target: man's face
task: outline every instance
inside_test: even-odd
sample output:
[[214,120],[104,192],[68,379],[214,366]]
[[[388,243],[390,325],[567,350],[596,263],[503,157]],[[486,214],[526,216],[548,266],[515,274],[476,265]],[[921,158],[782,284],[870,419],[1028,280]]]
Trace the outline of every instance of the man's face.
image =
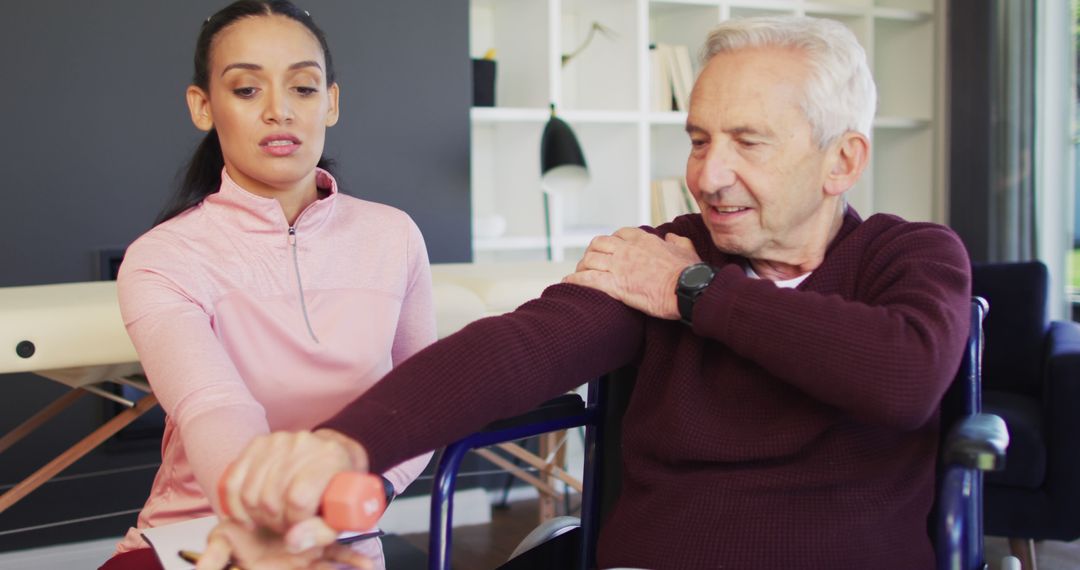
[[832,163],[828,149],[820,149],[812,136],[812,129],[800,105],[807,76],[804,54],[794,50],[775,48],[755,48],[716,55],[710,59],[693,88],[687,126],[692,145],[686,172],[688,187],[700,206],[704,222],[719,250],[757,260],[792,262],[810,242],[819,243],[836,215],[836,202],[822,189]]

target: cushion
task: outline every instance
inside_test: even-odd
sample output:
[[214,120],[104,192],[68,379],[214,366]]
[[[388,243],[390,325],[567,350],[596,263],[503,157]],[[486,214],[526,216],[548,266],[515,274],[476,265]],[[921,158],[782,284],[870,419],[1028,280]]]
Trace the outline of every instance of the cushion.
[[973,264],[972,294],[985,298],[989,303],[989,311],[984,323],[985,347],[983,366],[983,387],[990,389],[1001,389],[1033,395],[1039,394],[1041,389],[1045,337],[1049,326],[1048,303],[1049,278],[1046,266],[1040,262]]

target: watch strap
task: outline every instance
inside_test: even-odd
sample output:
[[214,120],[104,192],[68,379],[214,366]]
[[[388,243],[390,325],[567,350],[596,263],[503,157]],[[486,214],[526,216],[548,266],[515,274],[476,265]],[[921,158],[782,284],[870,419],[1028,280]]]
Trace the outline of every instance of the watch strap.
[[680,320],[685,324],[692,325],[692,319],[696,298],[700,296],[700,292],[690,293],[680,291],[677,294],[677,299],[678,309],[680,316]]
[[[707,289],[715,277],[716,269],[704,263],[698,263],[687,267],[681,272],[677,282],[676,292],[677,306],[681,321],[688,326],[692,326],[693,311],[697,300]],[[686,283],[689,272],[703,270],[708,271],[708,279],[702,282],[691,284]]]

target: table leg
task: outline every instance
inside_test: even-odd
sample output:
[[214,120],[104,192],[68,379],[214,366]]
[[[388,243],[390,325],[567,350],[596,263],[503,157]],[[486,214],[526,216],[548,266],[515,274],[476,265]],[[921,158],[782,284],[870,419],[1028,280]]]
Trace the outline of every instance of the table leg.
[[125,427],[157,404],[156,397],[151,394],[142,398],[133,407],[123,411],[54,459],[0,496],[0,513],[1,513],[84,456],[107,439]]
[[62,411],[86,394],[82,389],[72,389],[57,399],[0,438],[0,452],[4,451]]
[[534,476],[525,470],[487,449],[480,448],[471,450],[481,457],[501,468],[505,470],[512,475],[533,486],[539,491],[542,496],[556,497],[560,495],[559,491],[553,486]]
[[549,469],[552,476],[560,480],[581,493],[583,488],[582,482],[568,473],[564,468],[566,464],[565,456],[566,444],[562,445],[557,453],[554,466],[543,459],[514,443],[500,443],[497,447],[540,471]]
[[[539,457],[544,458],[545,464],[539,473],[540,479],[549,486],[553,486],[555,479],[552,475],[552,465],[546,461],[558,443],[557,438],[562,432],[551,432],[540,435],[539,448]],[[541,523],[555,517],[557,513],[557,497],[542,494],[539,498],[539,522]]]

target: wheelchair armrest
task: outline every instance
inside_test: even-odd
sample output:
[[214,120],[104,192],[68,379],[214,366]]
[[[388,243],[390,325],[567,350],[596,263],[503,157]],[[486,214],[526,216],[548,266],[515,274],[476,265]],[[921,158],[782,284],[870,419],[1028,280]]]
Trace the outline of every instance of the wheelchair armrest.
[[494,421],[482,428],[481,432],[490,432],[555,420],[583,413],[585,409],[585,403],[581,396],[575,393],[568,393],[546,401],[542,403],[534,409],[519,415]]
[[946,465],[958,465],[963,467],[985,471],[994,471],[1003,469],[1009,440],[1009,435],[1005,422],[995,414],[979,413],[961,419],[954,423],[946,438],[942,452]]
[[520,439],[562,429],[566,429],[595,423],[599,415],[595,408],[587,408],[577,394],[569,394],[548,401],[530,412],[490,424],[484,429],[447,446],[439,456],[433,483],[429,533],[429,569],[444,570],[450,568],[450,551],[452,539],[452,528],[450,523],[453,509],[453,495],[458,470],[465,453],[472,449]]

